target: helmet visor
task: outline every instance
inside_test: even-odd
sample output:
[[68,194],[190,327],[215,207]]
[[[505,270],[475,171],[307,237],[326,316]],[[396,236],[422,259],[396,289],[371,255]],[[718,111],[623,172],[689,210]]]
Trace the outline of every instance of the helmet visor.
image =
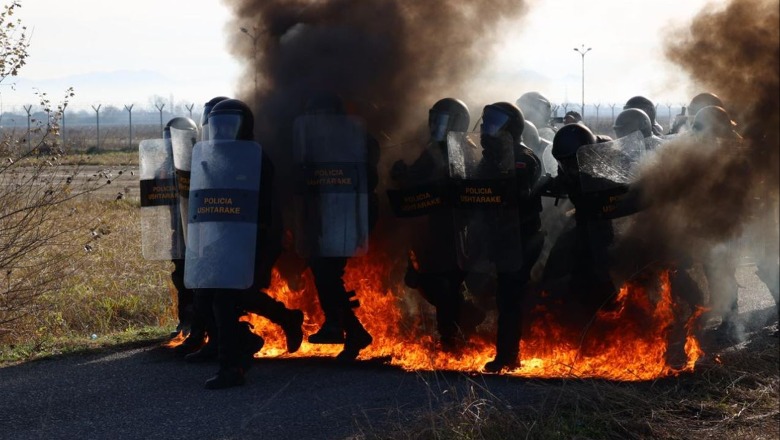
[[430,112],[429,117],[429,127],[430,133],[432,140],[437,142],[441,142],[445,140],[447,132],[450,116],[448,113]]
[[484,135],[494,136],[507,126],[510,116],[506,113],[494,107],[488,106],[483,110],[482,123],[480,127],[481,134]]
[[242,116],[239,114],[233,114],[228,113],[224,114],[210,115],[209,117],[208,132],[210,140],[236,140],[242,121]]

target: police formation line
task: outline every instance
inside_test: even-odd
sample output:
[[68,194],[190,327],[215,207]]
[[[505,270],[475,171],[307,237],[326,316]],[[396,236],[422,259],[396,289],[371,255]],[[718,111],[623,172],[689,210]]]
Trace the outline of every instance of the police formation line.
[[[593,133],[575,113],[567,114],[565,124],[553,117],[550,102],[538,92],[528,92],[514,103],[499,102],[483,107],[479,132],[469,132],[470,114],[466,104],[455,98],[440,99],[429,109],[429,138],[413,163],[400,160],[392,165],[387,196],[397,218],[420,217],[425,239],[407,244],[411,256],[404,282],[435,307],[440,349],[458,352],[487,314],[464,293],[490,291],[496,303],[495,358],[483,367],[489,373],[519,367],[523,300],[529,290],[565,274],[566,288],[585,306],[597,307],[613,296],[616,288],[609,275],[608,247],[614,238],[611,220],[642,210],[634,185],[588,162],[590,157],[609,158],[613,170],[625,171],[672,136],[692,134],[734,139],[739,137],[721,101],[712,93],[696,96],[689,107],[692,117],[681,115],[666,135],[655,120],[655,106],[646,97],[632,97],[614,123],[615,139]],[[255,139],[253,113],[243,101],[218,96],[205,104],[200,127],[189,118],[175,117],[166,126],[161,139],[144,141],[140,144],[142,247],[146,259],[173,260],[172,281],[178,291],[178,331],[188,336],[176,349],[189,362],[218,360],[219,370],[204,383],[209,390],[242,385],[254,355],[265,342],[239,317],[251,311],[282,327],[290,353],[300,348],[304,315],[267,295],[272,270],[283,251],[282,202],[274,192],[275,166]],[[295,120],[291,149],[298,173],[294,198],[295,250],[312,272],[325,323],[307,339],[312,344],[341,344],[338,361],[352,362],[373,340],[356,315],[357,294],[346,290],[342,278],[347,260],[366,248],[376,222],[379,144],[354,115],[347,115],[339,96],[325,93],[312,96]],[[574,208],[572,229],[549,244],[545,229]],[[544,248],[550,250],[541,275],[531,276]],[[736,288],[726,318],[736,314]]]

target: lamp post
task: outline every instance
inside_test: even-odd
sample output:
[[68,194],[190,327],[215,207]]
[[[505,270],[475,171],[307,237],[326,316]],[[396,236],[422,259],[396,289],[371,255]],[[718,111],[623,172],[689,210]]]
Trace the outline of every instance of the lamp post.
[[584,44],[579,48],[572,49],[577,52],[581,55],[582,63],[582,75],[581,73],[582,81],[582,104],[581,102],[582,109],[582,113],[583,119],[585,114],[584,110],[585,100],[585,64],[584,60],[587,53],[593,49],[589,47],[589,48],[585,49]]
[[251,33],[247,28],[243,27],[240,28],[240,31],[245,34],[252,39],[253,45],[253,56],[254,78],[254,98],[257,103],[258,97],[258,74],[257,57],[258,47],[257,49],[258,41],[258,31],[257,27],[253,26]]

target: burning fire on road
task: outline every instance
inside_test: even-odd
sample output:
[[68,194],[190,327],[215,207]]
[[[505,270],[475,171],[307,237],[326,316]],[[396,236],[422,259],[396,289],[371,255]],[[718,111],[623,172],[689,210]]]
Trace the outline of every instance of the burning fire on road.
[[[693,370],[695,363],[703,354],[695,335],[696,323],[702,309],[690,316],[683,342],[670,340],[671,329],[675,324],[675,309],[668,272],[662,272],[655,288],[634,284],[624,284],[608,311],[600,311],[581,327],[563,318],[566,314],[554,313],[555,304],[535,306],[531,311],[521,345],[522,367],[506,373],[515,376],[545,378],[600,378],[625,381],[647,380]],[[374,339],[373,343],[361,352],[359,360],[376,359],[409,370],[438,370],[478,372],[485,363],[494,357],[494,326],[489,317],[476,334],[460,350],[452,352],[444,351],[436,343],[434,327],[423,306],[408,307],[402,285],[388,286],[386,280],[391,279],[392,262],[378,251],[349,261],[344,279],[347,288],[355,290],[361,304],[356,313]],[[314,332],[324,320],[318,304],[311,272],[304,272],[300,290],[291,290],[279,272],[275,270],[269,294],[292,308],[299,308],[305,312],[304,332],[306,336]],[[287,355],[284,336],[280,329],[262,317],[250,314],[242,318],[255,326],[254,332],[266,338],[265,346],[255,357],[333,357],[342,349],[341,345],[315,345],[305,342],[297,353]],[[681,364],[670,360],[670,352],[675,345],[685,346]]]

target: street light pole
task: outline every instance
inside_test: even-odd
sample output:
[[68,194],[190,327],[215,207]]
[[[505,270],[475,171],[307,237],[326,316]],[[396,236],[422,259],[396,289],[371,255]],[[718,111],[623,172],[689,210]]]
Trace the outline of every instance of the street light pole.
[[258,99],[258,72],[257,59],[258,31],[257,27],[253,26],[251,33],[246,27],[241,27],[240,31],[245,34],[252,39],[253,45],[254,81],[254,96],[256,103]]
[[582,79],[582,101],[581,106],[583,120],[585,113],[584,109],[585,103],[585,64],[584,60],[587,53],[593,49],[589,47],[589,48],[585,49],[584,44],[579,48],[572,49],[577,52],[581,55],[582,63],[582,71],[581,75]]

